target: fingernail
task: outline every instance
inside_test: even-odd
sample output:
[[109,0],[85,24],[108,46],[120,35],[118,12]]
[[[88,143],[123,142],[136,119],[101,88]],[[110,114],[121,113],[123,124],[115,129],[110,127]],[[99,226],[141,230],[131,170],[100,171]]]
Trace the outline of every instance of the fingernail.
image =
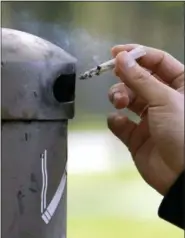
[[125,68],[130,68],[135,66],[136,62],[132,56],[129,56],[131,55],[127,52],[123,52],[123,57],[122,55],[123,63]]

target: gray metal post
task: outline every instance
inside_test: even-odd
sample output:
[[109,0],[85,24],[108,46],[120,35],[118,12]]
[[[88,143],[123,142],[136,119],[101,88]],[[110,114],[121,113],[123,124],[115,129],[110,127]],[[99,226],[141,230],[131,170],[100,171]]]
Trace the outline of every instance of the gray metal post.
[[2,169],[2,238],[66,238],[66,200],[67,188],[66,184],[67,178],[66,166],[67,162],[67,127],[68,119],[73,118],[74,114],[75,82],[75,68],[76,60],[60,48],[42,39],[27,33],[9,29],[2,29],[2,59],[1,63],[2,79],[2,103],[1,107],[2,119]]

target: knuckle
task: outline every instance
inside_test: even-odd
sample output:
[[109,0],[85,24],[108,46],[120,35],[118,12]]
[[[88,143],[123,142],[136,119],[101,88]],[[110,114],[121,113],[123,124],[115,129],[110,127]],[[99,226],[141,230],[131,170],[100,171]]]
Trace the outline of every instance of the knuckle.
[[109,96],[112,98],[113,96],[118,90],[116,85],[114,85],[110,88],[109,92]]
[[116,122],[117,114],[115,113],[113,113],[109,115],[107,119],[107,124],[109,129],[114,133],[116,130]]
[[116,83],[118,84],[114,84],[110,89],[109,91],[112,95],[113,94],[117,92],[121,92],[124,91],[124,84],[122,83]]
[[132,79],[134,82],[141,83],[146,83],[144,82],[148,81],[151,76],[147,71],[143,70],[137,70],[135,74],[133,75]]

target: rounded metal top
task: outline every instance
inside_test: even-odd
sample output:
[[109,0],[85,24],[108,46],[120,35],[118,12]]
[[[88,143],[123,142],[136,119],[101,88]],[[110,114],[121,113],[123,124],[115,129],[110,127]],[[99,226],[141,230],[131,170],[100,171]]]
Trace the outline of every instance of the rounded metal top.
[[2,28],[2,60],[1,64],[2,78],[2,120],[48,120],[65,119],[72,118],[74,113],[75,78],[75,71],[76,59],[57,46],[45,40],[33,35],[12,29]]

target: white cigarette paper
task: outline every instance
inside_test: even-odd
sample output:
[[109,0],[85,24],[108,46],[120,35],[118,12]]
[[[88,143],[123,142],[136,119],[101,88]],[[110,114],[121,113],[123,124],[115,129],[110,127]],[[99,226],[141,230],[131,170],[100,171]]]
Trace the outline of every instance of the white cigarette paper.
[[[113,59],[96,66],[98,67],[92,68],[93,69],[87,71],[79,77],[80,79],[84,80],[90,78],[94,77],[92,76],[97,76],[106,71],[113,69],[115,66],[115,59]],[[127,53],[136,60],[145,55],[146,55],[146,52],[143,46],[138,46],[138,47],[134,49]]]

